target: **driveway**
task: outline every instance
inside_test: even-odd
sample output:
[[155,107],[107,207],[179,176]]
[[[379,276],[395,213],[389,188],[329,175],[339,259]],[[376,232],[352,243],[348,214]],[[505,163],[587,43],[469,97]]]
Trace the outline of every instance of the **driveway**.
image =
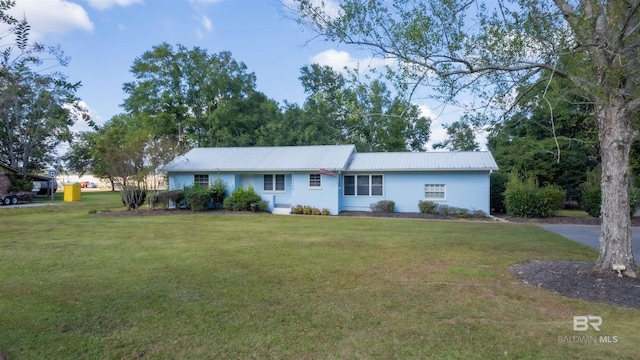
[[[543,228],[558,234],[576,242],[589,246],[599,251],[599,240],[601,225],[571,225],[549,224],[538,224]],[[636,263],[640,265],[640,227],[631,227],[632,239],[632,247]]]

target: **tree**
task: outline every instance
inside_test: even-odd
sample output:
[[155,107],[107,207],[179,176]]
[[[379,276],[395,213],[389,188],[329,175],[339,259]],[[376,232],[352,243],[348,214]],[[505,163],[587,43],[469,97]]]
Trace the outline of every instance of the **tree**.
[[407,0],[379,1],[346,0],[340,4],[340,11],[327,11],[323,4],[312,0],[295,0],[294,9],[299,20],[329,39],[370,49],[377,54],[398,60],[392,74],[416,91],[423,85],[433,86],[437,91],[435,97],[452,102],[461,95],[478,95],[498,108],[511,101],[514,88],[548,82],[552,76],[565,78],[594,109],[597,126],[602,170],[602,228],[600,238],[600,254],[595,267],[600,271],[611,271],[614,264],[625,265],[625,276],[636,277],[635,261],[631,250],[629,204],[629,155],[634,136],[630,120],[640,107],[639,65],[640,29],[640,0],[612,0],[590,1],[558,0],[499,1],[491,7],[479,2],[463,0],[429,1]]
[[598,163],[598,142],[592,106],[583,102],[581,98],[575,96],[567,80],[555,78],[551,81],[531,89],[522,89],[528,93],[519,96],[520,100],[516,111],[506,117],[502,123],[494,126],[488,137],[488,147],[493,153],[502,171],[509,172],[516,169],[536,178],[540,184],[556,184],[564,189],[569,199],[579,200],[581,196],[580,186],[586,179],[586,172],[594,168]]
[[443,126],[447,132],[448,138],[439,143],[433,144],[433,149],[445,149],[451,151],[479,151],[479,144],[476,142],[474,130],[472,126],[465,122],[457,121],[450,124],[443,124]]
[[347,144],[355,144],[358,150],[370,152],[397,151],[423,151],[429,136],[430,120],[421,115],[418,107],[403,100],[400,94],[393,94],[385,82],[378,79],[371,80],[367,75],[362,81],[357,71],[352,71],[348,78],[329,67],[312,64],[301,69],[301,81],[308,96],[304,105],[304,109],[310,122],[305,128],[305,136],[311,132],[316,136],[315,141],[320,144],[342,143]]
[[161,166],[167,163],[183,150],[173,138],[167,136],[163,137],[155,137],[150,135],[146,129],[139,126],[140,120],[126,114],[122,114],[112,118],[96,132],[82,133],[65,156],[69,169],[81,173],[90,170],[96,176],[110,179],[114,191],[116,183],[120,185],[123,199],[127,205],[137,210],[142,192],[148,189],[149,180]]
[[347,131],[347,141],[356,145],[357,150],[371,152],[405,151],[409,150],[416,151],[423,151],[429,137],[431,120],[420,115],[418,107],[403,100],[401,95],[392,95],[385,82],[377,79],[367,83],[363,83],[354,75],[349,82],[349,92],[352,96],[346,105]]
[[[47,48],[42,44],[28,40],[30,27],[25,18],[19,21],[6,13],[16,3],[12,1],[0,1],[0,23],[9,26],[9,31],[0,35],[4,43],[0,63],[0,140],[0,156],[8,161],[11,166],[25,172],[29,171],[34,172],[51,165],[54,159],[54,150],[60,142],[71,140],[70,127],[78,117],[82,116],[93,125],[75,95],[81,83],[69,83],[65,75],[48,69],[66,65],[69,61],[58,47]],[[14,35],[14,39],[5,39]]]
[[265,114],[265,108],[277,109],[277,104],[256,90],[256,76],[248,72],[245,63],[235,61],[229,51],[211,55],[205,50],[197,47],[189,49],[182,45],[177,45],[176,49],[167,43],[163,43],[146,52],[135,60],[131,68],[135,81],[124,84],[123,89],[129,95],[124,101],[123,107],[129,114],[133,114],[155,136],[171,135],[175,137],[181,136],[188,145],[203,146],[221,146],[254,145],[257,140],[255,130],[269,120],[270,113]]

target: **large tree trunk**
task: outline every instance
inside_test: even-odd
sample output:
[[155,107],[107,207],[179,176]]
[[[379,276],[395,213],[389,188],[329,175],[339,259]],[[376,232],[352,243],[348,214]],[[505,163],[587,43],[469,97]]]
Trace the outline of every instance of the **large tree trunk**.
[[596,269],[603,272],[612,272],[614,265],[622,264],[626,267],[624,274],[630,277],[636,277],[634,257],[632,251],[630,225],[629,191],[630,177],[629,157],[633,137],[630,122],[630,114],[623,99],[619,98],[607,104],[595,104],[598,118],[602,172],[601,184],[602,196],[601,212],[602,216],[602,224],[600,238],[600,255],[596,263]]

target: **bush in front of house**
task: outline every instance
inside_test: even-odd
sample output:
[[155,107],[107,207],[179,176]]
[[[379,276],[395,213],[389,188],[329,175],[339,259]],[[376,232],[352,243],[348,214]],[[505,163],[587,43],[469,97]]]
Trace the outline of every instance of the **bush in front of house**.
[[436,214],[436,210],[438,206],[438,204],[432,201],[422,200],[420,200],[418,204],[419,209],[421,213],[426,214]]
[[188,186],[184,188],[184,194],[188,207],[193,211],[204,211],[209,208],[209,204],[211,200],[211,194],[209,189],[200,185],[196,183],[192,186]]
[[262,212],[266,211],[268,207],[268,203],[262,200],[259,194],[257,194],[252,186],[247,187],[249,188],[243,188],[237,189],[228,197],[224,199],[223,204],[224,209],[231,211],[253,211]]
[[487,217],[487,215],[484,211],[480,210],[469,210],[469,209],[451,206],[444,204],[439,204],[431,201],[421,200],[418,205],[421,213],[425,214],[447,216],[454,216],[460,218],[478,218]]
[[210,188],[211,197],[213,201],[215,207],[219,205],[222,206],[227,192],[225,183],[222,179],[218,178],[213,182]]
[[395,207],[395,202],[390,200],[382,200],[370,205],[370,209],[374,212],[387,213],[394,213]]
[[149,198],[149,207],[151,210],[160,209],[168,209],[169,205],[169,199],[168,201],[167,191],[158,191],[153,193],[152,193]]
[[321,210],[317,208],[309,206],[308,206],[297,205],[292,208],[291,212],[292,214],[301,215],[330,215],[330,211],[326,208],[324,208]]
[[158,191],[149,196],[149,205],[151,210],[160,209],[168,209],[172,200],[176,207],[180,207],[180,203],[184,200],[185,196],[184,190],[173,190],[169,191]]

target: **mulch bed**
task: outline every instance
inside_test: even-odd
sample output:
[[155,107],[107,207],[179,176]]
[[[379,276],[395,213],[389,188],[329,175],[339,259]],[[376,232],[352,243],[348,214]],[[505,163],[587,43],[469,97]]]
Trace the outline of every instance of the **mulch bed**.
[[594,271],[594,263],[570,261],[529,261],[524,263],[514,265],[508,270],[512,276],[526,284],[552,291],[562,296],[627,308],[640,309],[640,279],[624,277],[619,277],[613,272],[606,274]]

